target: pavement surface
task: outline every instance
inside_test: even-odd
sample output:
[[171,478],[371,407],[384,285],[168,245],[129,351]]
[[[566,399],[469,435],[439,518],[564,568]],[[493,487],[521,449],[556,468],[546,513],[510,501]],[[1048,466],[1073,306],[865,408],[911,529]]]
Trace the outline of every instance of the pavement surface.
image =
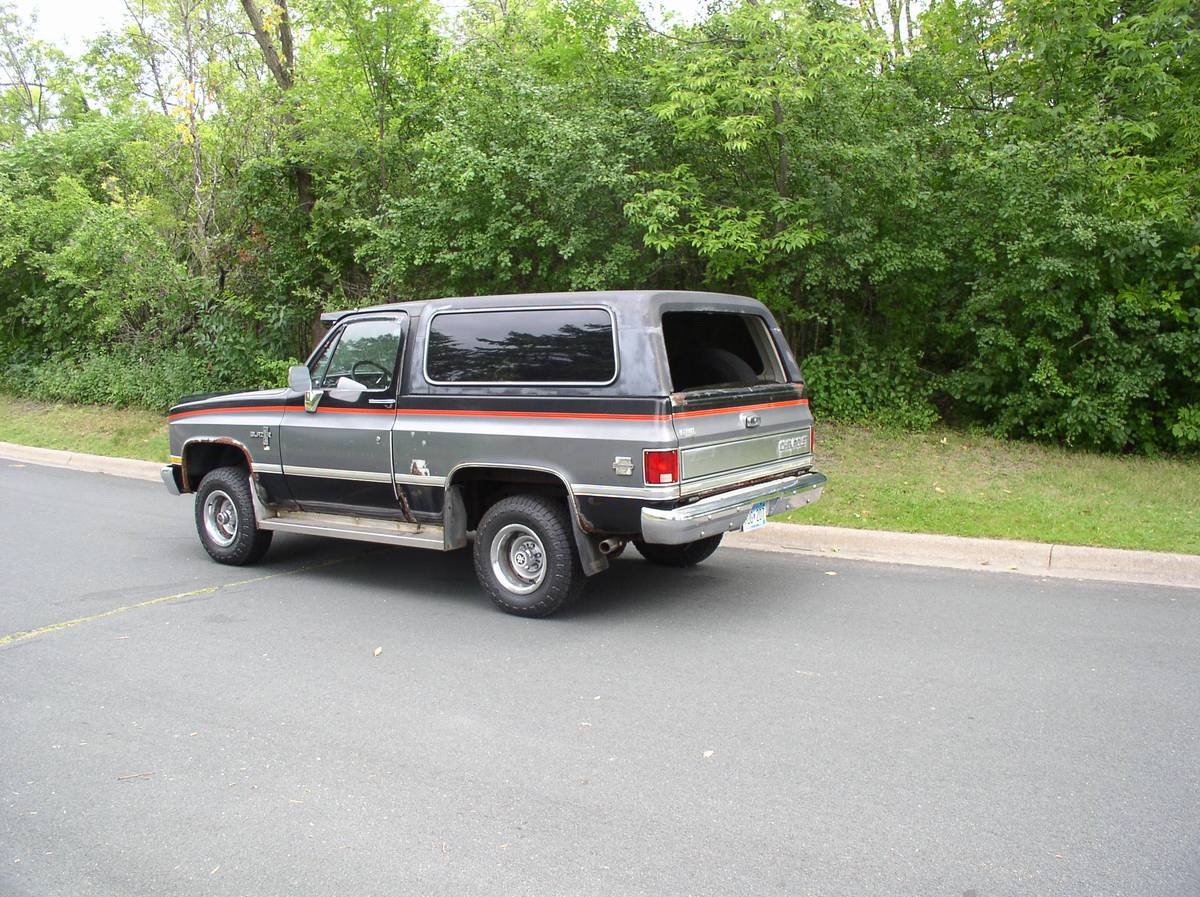
[[548,621],[521,620],[493,610],[475,584],[468,556],[281,536],[259,567],[225,568],[208,561],[193,532],[190,499],[168,496],[160,484],[0,461],[0,895],[498,895],[966,895],[1200,895],[1200,591],[899,566],[755,551],[723,551],[689,572],[656,568],[631,555],[591,582],[584,600]]

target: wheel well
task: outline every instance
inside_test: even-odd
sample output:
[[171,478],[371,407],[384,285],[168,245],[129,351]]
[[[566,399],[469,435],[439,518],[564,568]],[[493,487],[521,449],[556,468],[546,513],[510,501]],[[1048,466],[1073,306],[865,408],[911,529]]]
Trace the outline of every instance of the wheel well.
[[192,444],[185,447],[182,459],[183,491],[192,492],[196,490],[204,476],[212,470],[222,467],[240,467],[249,471],[250,463],[244,449],[234,443],[218,442],[202,442]]
[[[468,530],[476,529],[481,518],[489,507],[505,497],[518,494],[537,494],[555,498],[568,502],[567,490],[562,480],[553,474],[535,470],[496,468],[466,468],[455,473],[446,487],[460,487],[467,517],[466,526]],[[568,504],[568,510],[573,514],[573,509]]]

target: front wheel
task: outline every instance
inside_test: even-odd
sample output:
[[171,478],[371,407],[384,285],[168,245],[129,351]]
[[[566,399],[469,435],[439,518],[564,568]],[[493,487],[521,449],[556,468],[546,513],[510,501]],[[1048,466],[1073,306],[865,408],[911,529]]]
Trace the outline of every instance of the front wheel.
[[271,543],[273,532],[257,529],[249,479],[246,470],[235,467],[223,467],[212,470],[204,476],[196,494],[195,509],[196,525],[201,542],[210,556],[220,563],[239,566],[256,562],[265,554]]
[[700,563],[712,555],[720,545],[723,534],[717,535],[692,542],[678,545],[670,545],[647,543],[640,540],[634,540],[634,544],[639,553],[648,561],[665,566],[680,567],[689,567]]
[[584,577],[575,547],[571,525],[562,502],[535,495],[519,495],[501,499],[485,512],[477,528],[474,549],[475,570],[480,583],[496,605],[506,612],[521,616],[540,617],[548,616],[576,597],[583,585]]

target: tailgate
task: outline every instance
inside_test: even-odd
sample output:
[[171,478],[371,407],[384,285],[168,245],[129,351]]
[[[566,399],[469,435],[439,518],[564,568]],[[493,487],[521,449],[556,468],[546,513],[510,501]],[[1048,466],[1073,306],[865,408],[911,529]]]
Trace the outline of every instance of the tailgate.
[[680,449],[680,478],[683,495],[700,493],[809,466],[812,459],[812,417],[801,387],[781,384],[683,393],[673,395],[673,422]]

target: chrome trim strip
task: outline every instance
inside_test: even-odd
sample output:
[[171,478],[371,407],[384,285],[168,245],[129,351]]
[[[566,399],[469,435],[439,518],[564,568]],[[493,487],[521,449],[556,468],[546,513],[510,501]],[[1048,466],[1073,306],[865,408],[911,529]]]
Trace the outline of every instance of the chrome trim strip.
[[684,496],[719,489],[725,486],[734,485],[750,480],[796,470],[812,464],[813,456],[809,454],[791,456],[772,463],[754,466],[724,473],[686,481],[682,484],[681,495]]
[[402,474],[396,473],[394,476],[395,482],[399,485],[408,485],[438,487],[444,487],[446,482],[446,477],[430,475],[424,475]]
[[614,486],[595,484],[580,484],[572,483],[571,488],[576,495],[641,499],[653,501],[669,501],[679,498],[679,485],[652,487],[636,487]]
[[284,473],[283,466],[279,464],[264,464],[255,462],[253,472],[260,473],[281,475]]
[[393,483],[393,477],[391,473],[296,466],[284,464],[281,469],[285,476],[297,476],[341,480],[348,480],[383,483]]
[[260,529],[285,531],[340,538],[384,544],[444,550],[444,536],[442,526],[417,524],[340,515],[288,511],[258,518],[257,524]]
[[[599,387],[612,385],[620,377],[620,356],[617,323],[614,311],[607,305],[597,304],[593,305],[566,305],[508,306],[504,307],[448,309],[433,312],[425,322],[422,365],[422,376],[429,385],[454,387],[467,386],[576,386]],[[610,318],[613,347],[614,375],[607,381],[448,381],[433,380],[428,373],[428,355],[429,337],[433,321],[439,316],[461,314],[483,314],[501,312],[521,312],[534,313],[546,311],[569,311],[574,310],[603,310]]]

